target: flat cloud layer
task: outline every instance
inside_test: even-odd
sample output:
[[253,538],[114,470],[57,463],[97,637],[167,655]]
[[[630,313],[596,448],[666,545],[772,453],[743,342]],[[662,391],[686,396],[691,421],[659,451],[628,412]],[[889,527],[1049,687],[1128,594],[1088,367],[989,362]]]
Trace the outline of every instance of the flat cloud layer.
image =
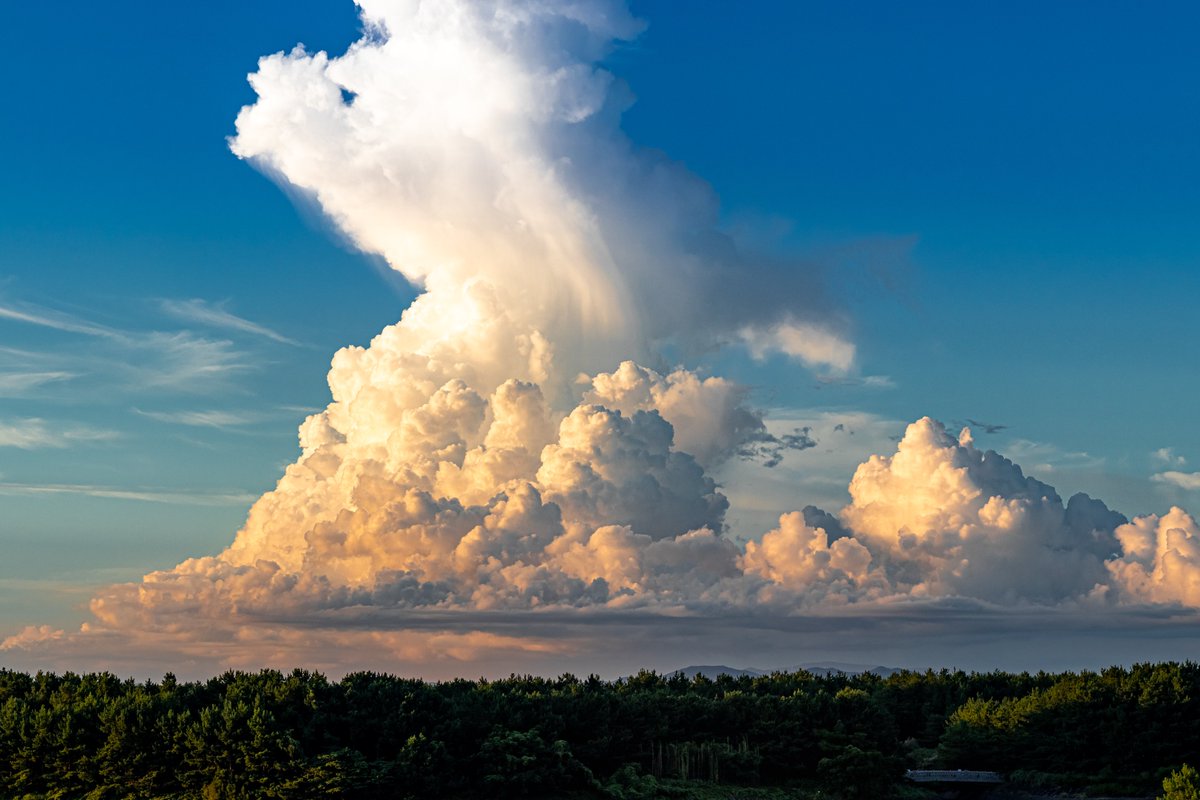
[[311,196],[338,229],[364,251],[376,253],[426,291],[368,346],[344,348],[331,361],[329,405],[299,428],[300,457],[257,503],[228,549],[101,592],[90,604],[94,618],[75,634],[32,626],[2,643],[13,659],[40,664],[156,664],[181,672],[263,664],[416,669],[436,675],[600,661],[636,668],[657,645],[679,654],[778,653],[819,636],[826,644],[873,636],[884,653],[898,639],[1004,630],[1038,610],[1064,618],[1137,620],[1200,607],[1200,529],[1183,509],[1130,521],[1085,494],[1064,500],[1016,464],[927,418],[910,425],[893,455],[875,455],[856,469],[844,509],[782,508],[772,531],[732,532],[725,523],[729,502],[711,474],[731,458],[777,459],[784,449],[812,446],[808,436],[773,437],[742,386],[684,368],[652,369],[664,345],[738,348],[751,358],[776,350],[806,365],[848,370],[854,355],[814,275],[754,267],[715,229],[715,202],[706,186],[678,166],[634,149],[619,132],[620,88],[596,63],[613,40],[636,36],[640,24],[613,4],[361,0],[365,37],[339,58],[296,50],[263,58],[251,81],[260,99],[240,114],[232,149],[279,181]]

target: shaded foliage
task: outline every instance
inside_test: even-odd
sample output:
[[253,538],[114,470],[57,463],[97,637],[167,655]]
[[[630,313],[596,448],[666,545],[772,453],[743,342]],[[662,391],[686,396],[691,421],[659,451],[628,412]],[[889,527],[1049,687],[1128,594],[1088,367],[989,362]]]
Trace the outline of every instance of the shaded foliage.
[[606,797],[627,800],[704,795],[704,787],[735,787],[745,797],[820,796],[847,800],[913,794],[900,786],[905,767],[998,770],[1031,787],[1149,795],[1161,784],[1170,796],[1186,797],[1196,772],[1179,766],[1200,751],[1200,666],[1186,663],[1112,668],[1098,673],[1030,674],[939,672],[817,677],[804,672],[752,677],[687,678],[646,672],[613,682],[572,676],[430,683],[364,671],[335,682],[311,671],[230,673],[202,682],[136,682],[105,674],[26,674],[0,670],[0,796],[31,798],[344,798]]

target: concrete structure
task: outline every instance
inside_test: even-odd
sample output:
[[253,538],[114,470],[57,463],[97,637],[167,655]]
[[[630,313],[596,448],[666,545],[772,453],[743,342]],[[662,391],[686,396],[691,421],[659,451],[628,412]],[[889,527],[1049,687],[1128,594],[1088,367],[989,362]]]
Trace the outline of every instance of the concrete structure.
[[949,770],[907,770],[906,777],[910,780],[917,783],[929,783],[952,784],[968,783],[981,784],[999,784],[1004,782],[1002,777],[999,773],[987,771]]

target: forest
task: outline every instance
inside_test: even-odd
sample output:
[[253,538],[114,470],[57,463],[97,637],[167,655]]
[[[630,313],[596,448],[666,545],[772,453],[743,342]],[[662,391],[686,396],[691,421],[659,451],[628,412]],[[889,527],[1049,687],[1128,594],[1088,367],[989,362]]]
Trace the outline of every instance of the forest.
[[7,798],[471,798],[536,797],[647,800],[654,798],[919,798],[936,796],[904,779],[907,768],[997,770],[1013,785],[1047,793],[1153,797],[1171,774],[1200,753],[1200,666],[1190,662],[1113,667],[1098,672],[1018,674],[951,671],[902,672],[888,677],[777,673],[760,677],[687,677],[646,672],[614,681],[566,676],[432,682],[375,673],[355,673],[335,681],[311,671],[231,672],[200,682],[123,680],[110,674],[30,674],[0,669],[0,796]]

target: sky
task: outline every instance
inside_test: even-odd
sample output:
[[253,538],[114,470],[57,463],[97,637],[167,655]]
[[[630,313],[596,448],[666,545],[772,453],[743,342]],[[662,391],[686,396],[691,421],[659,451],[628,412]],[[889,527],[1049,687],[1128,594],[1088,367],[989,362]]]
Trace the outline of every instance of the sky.
[[[652,2],[477,6],[363,2],[308,4],[214,2],[181,9],[121,1],[12,10],[0,40],[9,56],[9,120],[0,133],[0,548],[0,662],[24,668],[110,668],[135,675],[306,662],[331,671],[387,667],[436,677],[526,670],[625,671],[715,661],[763,668],[831,658],[905,666],[1072,668],[1150,658],[1196,658],[1200,539],[1189,511],[1200,505],[1200,433],[1189,423],[1200,380],[1187,355],[1197,351],[1198,91],[1190,4],[1005,5],[781,3]],[[1123,516],[1067,502],[1079,491]]]

